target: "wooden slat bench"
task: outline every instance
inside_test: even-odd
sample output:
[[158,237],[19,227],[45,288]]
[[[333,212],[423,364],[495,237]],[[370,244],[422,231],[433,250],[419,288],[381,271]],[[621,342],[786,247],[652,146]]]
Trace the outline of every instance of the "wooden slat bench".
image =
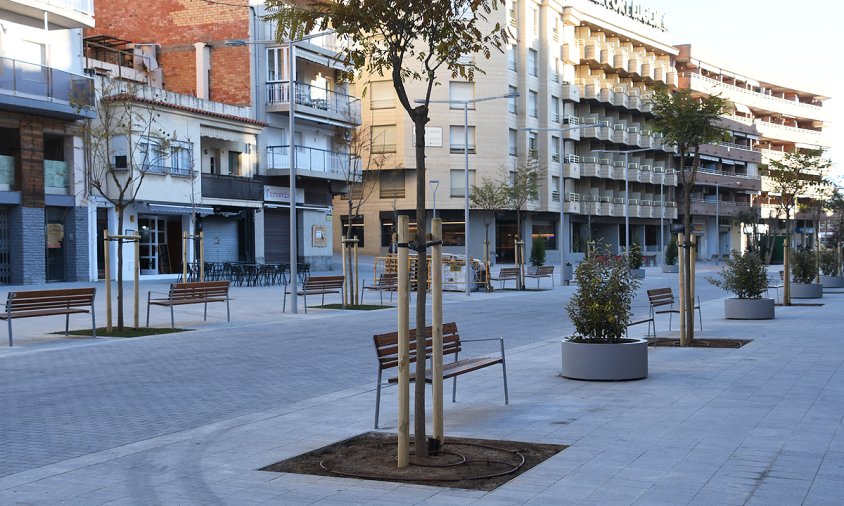
[[[477,339],[461,339],[458,332],[456,323],[452,322],[443,324],[443,356],[454,355],[454,360],[443,364],[443,379],[453,379],[452,401],[456,402],[457,376],[498,364],[502,366],[505,405],[509,404],[503,337],[499,338]],[[378,370],[376,384],[375,428],[378,428],[382,379],[382,375],[385,370],[397,368],[399,364],[398,349],[398,331],[373,336],[378,362]],[[498,341],[500,345],[500,356],[467,358],[463,359],[458,358],[463,342]],[[409,360],[411,364],[417,361],[417,343],[415,329],[411,329],[409,335],[410,344],[409,353]],[[423,361],[432,355],[432,327],[426,327],[425,354]],[[432,379],[432,369],[426,369],[426,382],[430,383]],[[387,383],[397,383],[398,379],[394,377],[389,379]],[[415,376],[411,371],[411,382]]]
[[554,266],[549,265],[547,266],[538,266],[536,272],[532,274],[526,274],[525,277],[528,278],[532,278],[536,279],[537,285],[537,289],[539,289],[539,283],[542,278],[550,278],[552,282],[552,289],[555,285],[553,273],[554,273]]
[[[303,296],[304,299],[305,313],[307,313],[307,295],[322,295],[322,305],[325,305],[325,294],[342,294],[345,276],[310,276],[305,278],[295,296]],[[286,296],[290,294],[289,285],[285,285],[283,303],[283,313],[286,309]],[[344,301],[342,306],[345,308]]]
[[397,273],[384,272],[373,282],[375,283],[367,287],[365,279],[363,284],[361,298],[361,304],[363,304],[363,298],[367,290],[374,290],[379,292],[380,300],[380,304],[383,305],[383,291],[390,291],[390,301],[392,301],[393,292],[398,291],[398,277]]
[[[227,321],[230,321],[229,287],[230,289],[230,281],[206,281],[204,282],[171,283],[168,293],[149,291],[148,297],[146,326],[149,326],[150,307],[154,305],[158,306],[169,307],[171,315],[171,327],[175,329],[174,314],[174,307],[179,305],[204,304],[204,320],[207,320],[207,303],[226,302]],[[154,299],[150,296],[154,293],[167,296]]]
[[9,347],[13,346],[12,320],[18,318],[27,318],[58,315],[66,315],[66,320],[65,336],[69,331],[69,318],[71,314],[79,314],[90,313],[92,320],[92,335],[96,338],[96,327],[94,303],[96,288],[79,288],[77,289],[68,289],[8,292],[5,310],[0,316],[0,320],[8,320],[8,339]]
[[[675,309],[674,305],[677,300],[673,295],[672,289],[670,288],[660,288],[647,290],[650,308],[650,316],[654,321],[654,333],[655,331],[655,315],[669,313],[669,331],[671,331],[671,326],[673,313],[679,313],[679,309]],[[702,332],[702,317],[699,298],[698,296],[693,308],[697,310],[699,314],[699,321],[700,329]],[[670,308],[660,310],[656,308],[668,306]]]
[[492,281],[501,281],[501,288],[503,291],[506,281],[510,280],[514,280],[517,285],[517,289],[519,288],[518,285],[519,281],[520,271],[519,267],[505,267],[500,269],[498,275],[489,279]]

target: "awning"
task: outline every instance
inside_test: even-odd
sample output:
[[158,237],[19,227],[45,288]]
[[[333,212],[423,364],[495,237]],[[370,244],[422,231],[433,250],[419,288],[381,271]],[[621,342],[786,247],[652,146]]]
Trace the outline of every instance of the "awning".
[[740,103],[734,102],[733,104],[735,107],[736,112],[739,112],[747,114],[751,114],[751,110],[745,105]]
[[723,159],[721,161],[722,164],[730,165],[734,165],[735,163],[733,160]]
[[256,144],[254,135],[243,132],[223,129],[204,125],[200,125],[200,137],[208,137],[233,142],[248,144]]
[[709,156],[705,155],[700,155],[700,159],[702,160],[709,161],[713,161],[717,162],[719,159],[716,157]]
[[146,210],[152,214],[177,215],[184,215],[191,214],[195,211],[199,215],[203,216],[213,214],[214,212],[213,208],[197,206],[197,207],[178,205],[146,203]]

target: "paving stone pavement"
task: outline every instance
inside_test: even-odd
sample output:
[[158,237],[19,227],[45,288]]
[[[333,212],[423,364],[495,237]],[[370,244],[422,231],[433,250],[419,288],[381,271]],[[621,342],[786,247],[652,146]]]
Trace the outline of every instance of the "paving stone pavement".
[[[19,346],[0,352],[0,504],[472,504],[844,504],[844,357],[839,344],[844,295],[827,295],[822,307],[778,308],[777,320],[766,322],[728,322],[722,319],[722,293],[702,281],[713,269],[701,268],[698,289],[703,298],[704,336],[754,338],[754,342],[740,350],[651,349],[649,379],[623,383],[578,382],[559,378],[559,338],[572,330],[562,309],[573,287],[531,293],[447,294],[444,318],[457,320],[465,337],[506,336],[511,405],[503,406],[499,370],[485,370],[461,378],[457,404],[446,405],[447,434],[565,444],[573,446],[492,493],[432,487],[260,472],[260,467],[372,428],[374,365],[371,334],[395,327],[395,310],[352,313],[314,309],[307,315],[280,315],[280,288],[235,288],[231,325],[214,313],[203,323],[200,306],[177,311],[177,325],[198,329],[192,332],[132,339],[67,339],[45,334],[63,326],[60,320],[39,319],[16,328]],[[388,389],[382,402],[382,425],[395,425],[395,389]],[[642,289],[677,282],[675,277],[650,269]],[[161,310],[152,324],[166,326],[170,317]],[[664,334],[666,321],[657,322]]]

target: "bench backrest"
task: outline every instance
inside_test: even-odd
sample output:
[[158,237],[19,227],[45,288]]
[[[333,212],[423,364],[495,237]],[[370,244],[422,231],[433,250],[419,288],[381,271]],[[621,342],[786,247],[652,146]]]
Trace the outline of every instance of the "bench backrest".
[[674,303],[674,297],[671,287],[667,288],[662,288],[647,290],[647,294],[649,299],[650,305],[656,307],[656,306],[669,305]]
[[554,268],[554,266],[538,266],[536,272],[537,275],[548,275],[553,274]]
[[206,282],[198,282],[174,283],[170,285],[169,296],[170,300],[193,299],[198,299],[227,297],[230,285],[230,281],[208,281]]
[[302,288],[306,290],[315,289],[323,289],[342,288],[344,283],[344,276],[341,275],[337,276],[312,276],[305,278]]
[[[383,370],[398,367],[398,331],[373,336],[377,356],[379,363],[379,369]],[[458,353],[460,349],[460,339],[455,322],[443,323],[443,356]],[[410,363],[415,363],[417,355],[417,342],[415,329],[410,329],[409,336],[410,345],[409,350],[409,357]],[[428,326],[425,330],[426,336],[424,344],[425,348],[425,356],[431,355],[433,346],[432,327]]]
[[93,305],[96,288],[80,288],[76,289],[46,290],[9,292],[6,307],[7,312],[58,309],[80,307],[88,307]]
[[385,272],[379,276],[376,282],[376,286],[385,287],[396,287],[398,284],[398,274],[396,273]]
[[508,267],[504,268],[501,268],[498,276],[501,277],[518,276],[520,272],[520,268],[516,267]]

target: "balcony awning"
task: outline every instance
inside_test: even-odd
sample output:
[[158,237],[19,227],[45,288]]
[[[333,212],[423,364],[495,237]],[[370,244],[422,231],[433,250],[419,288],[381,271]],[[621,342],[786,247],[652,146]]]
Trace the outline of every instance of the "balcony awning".
[[730,165],[735,165],[735,163],[733,160],[725,159],[721,159],[721,163],[723,164]]
[[204,125],[200,125],[200,137],[206,137],[246,144],[256,144],[254,135],[236,131],[223,129]]
[[165,204],[145,203],[146,211],[152,214],[173,215],[183,215],[192,214],[195,210],[197,214],[203,216],[213,214],[214,212],[213,208],[209,207],[196,206],[195,208],[187,205],[175,205]]
[[745,105],[740,103],[734,102],[733,104],[735,108],[736,112],[739,112],[747,114],[751,114],[751,110]]
[[719,159],[716,157],[709,156],[705,155],[700,155],[700,159],[702,160],[709,161],[713,161],[717,162]]

